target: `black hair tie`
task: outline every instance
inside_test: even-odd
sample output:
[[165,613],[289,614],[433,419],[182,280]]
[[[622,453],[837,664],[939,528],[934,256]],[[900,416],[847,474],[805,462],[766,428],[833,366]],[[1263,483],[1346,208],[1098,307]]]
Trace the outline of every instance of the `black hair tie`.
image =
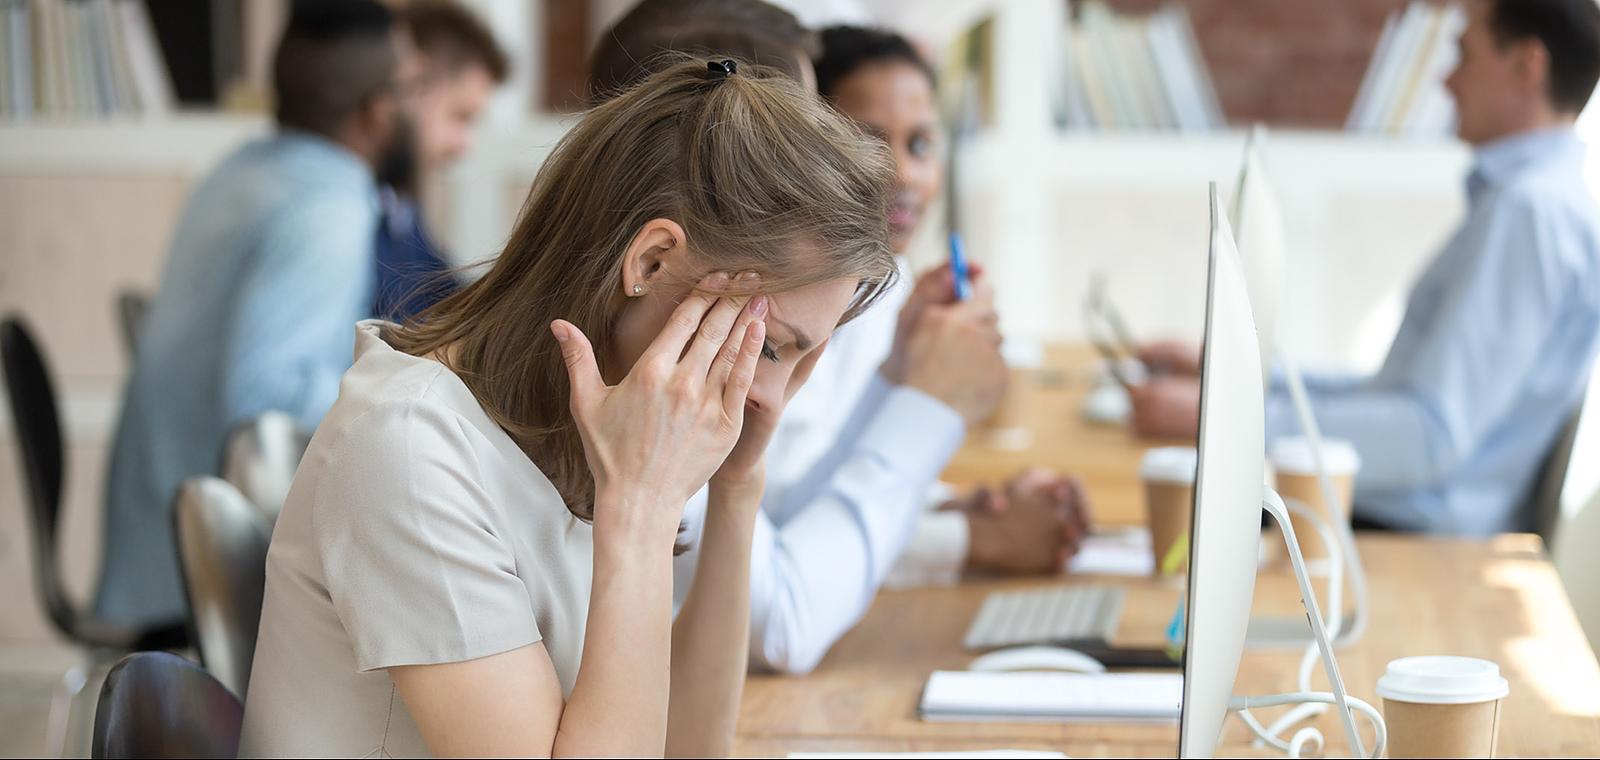
[[737,65],[735,61],[730,59],[725,59],[720,61],[708,61],[707,66],[708,74],[707,72],[708,79],[715,80],[720,80],[737,73]]

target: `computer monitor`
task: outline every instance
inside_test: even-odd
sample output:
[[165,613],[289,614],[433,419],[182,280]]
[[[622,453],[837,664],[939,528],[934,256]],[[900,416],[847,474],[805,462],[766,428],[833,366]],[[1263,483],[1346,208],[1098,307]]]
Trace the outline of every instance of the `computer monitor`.
[[1263,372],[1269,371],[1279,336],[1277,332],[1283,291],[1286,284],[1286,239],[1280,204],[1264,160],[1265,128],[1257,124],[1250,132],[1245,147],[1228,217],[1242,262],[1244,279],[1255,319],[1259,352],[1262,358]]
[[1215,183],[1210,188],[1211,237],[1202,372],[1197,471],[1194,490],[1184,637],[1185,651],[1179,751],[1181,757],[1210,757],[1214,752],[1226,717],[1250,617],[1260,539],[1264,472],[1264,402],[1262,366],[1244,271],[1227,219],[1221,214]]

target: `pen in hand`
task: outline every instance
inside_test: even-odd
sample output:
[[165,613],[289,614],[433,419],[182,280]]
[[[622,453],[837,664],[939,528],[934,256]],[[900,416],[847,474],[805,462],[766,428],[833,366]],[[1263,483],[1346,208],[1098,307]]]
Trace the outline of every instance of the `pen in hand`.
[[950,250],[949,259],[954,285],[955,296],[958,301],[965,301],[971,297],[971,283],[969,270],[960,233],[952,231],[949,236],[949,242]]

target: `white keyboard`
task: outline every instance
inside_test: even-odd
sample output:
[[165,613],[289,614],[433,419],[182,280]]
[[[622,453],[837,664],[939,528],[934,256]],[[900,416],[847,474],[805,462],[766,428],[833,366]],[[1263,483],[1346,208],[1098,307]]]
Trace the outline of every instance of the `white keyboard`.
[[964,637],[964,647],[975,650],[1031,644],[1072,644],[1076,642],[1094,642],[1105,644],[1112,640],[1119,623],[1125,592],[1120,587],[1095,585],[1073,585],[1032,590],[996,592],[987,597]]
[[978,673],[966,671],[935,671],[926,683],[919,709],[924,720],[949,721],[1060,720],[1174,720],[1179,717],[1182,698],[1182,675],[1178,673],[1130,673],[1102,674],[1056,673]]

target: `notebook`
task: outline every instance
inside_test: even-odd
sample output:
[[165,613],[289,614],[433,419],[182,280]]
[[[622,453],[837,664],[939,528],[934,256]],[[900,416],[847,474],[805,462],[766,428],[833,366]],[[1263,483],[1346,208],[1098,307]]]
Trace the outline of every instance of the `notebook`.
[[924,720],[946,722],[1086,721],[1177,721],[1182,697],[1182,675],[1178,673],[1114,673],[1092,674],[1056,672],[1018,672],[1002,673],[959,671],[935,671],[928,680],[921,699],[920,712]]

